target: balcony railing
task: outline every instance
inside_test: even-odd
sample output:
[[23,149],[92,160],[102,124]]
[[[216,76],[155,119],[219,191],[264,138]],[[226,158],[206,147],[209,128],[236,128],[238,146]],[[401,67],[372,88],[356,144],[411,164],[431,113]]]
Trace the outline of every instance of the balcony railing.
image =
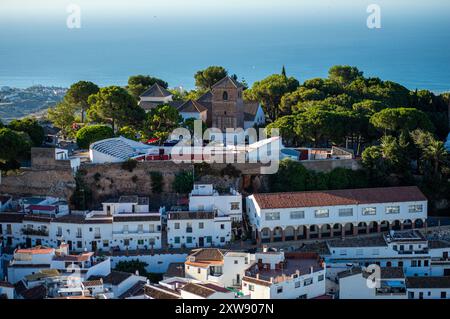
[[22,230],[22,234],[24,235],[35,236],[47,236],[49,235],[48,230],[38,229],[27,228],[23,228]]

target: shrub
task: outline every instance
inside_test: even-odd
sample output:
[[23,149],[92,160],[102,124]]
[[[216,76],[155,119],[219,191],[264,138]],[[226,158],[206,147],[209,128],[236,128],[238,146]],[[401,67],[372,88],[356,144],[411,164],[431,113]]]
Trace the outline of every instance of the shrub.
[[163,189],[164,182],[162,173],[157,171],[154,171],[150,172],[152,192],[156,194],[157,193],[162,193]]
[[86,126],[82,128],[77,132],[76,137],[77,143],[79,147],[85,149],[89,148],[90,144],[91,144],[97,141],[114,137],[114,133],[112,129],[108,126],[104,125],[92,125],[90,126]]
[[189,193],[192,190],[194,181],[193,180],[193,176],[192,172],[188,171],[181,171],[176,174],[176,175],[172,185],[173,190],[174,190],[178,193],[185,194]]
[[236,178],[240,176],[241,175],[241,171],[235,167],[231,164],[228,164],[226,167],[221,170],[221,175],[224,176],[234,177]]
[[128,160],[122,163],[122,166],[121,164],[122,169],[127,170],[130,172],[132,172],[137,166],[137,161],[133,159],[128,159]]

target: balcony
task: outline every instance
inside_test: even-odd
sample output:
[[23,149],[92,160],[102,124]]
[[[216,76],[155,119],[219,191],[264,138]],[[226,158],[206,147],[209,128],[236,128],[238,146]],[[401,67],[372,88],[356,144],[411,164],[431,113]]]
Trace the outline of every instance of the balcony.
[[101,239],[101,235],[99,234],[95,234],[94,237],[96,239]]
[[40,229],[27,228],[23,228],[22,230],[22,234],[24,235],[31,236],[47,236],[49,235],[48,230]]

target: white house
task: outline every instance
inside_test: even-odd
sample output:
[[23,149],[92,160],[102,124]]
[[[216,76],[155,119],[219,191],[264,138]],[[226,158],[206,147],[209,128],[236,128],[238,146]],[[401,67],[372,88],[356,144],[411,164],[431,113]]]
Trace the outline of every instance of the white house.
[[398,229],[422,227],[426,223],[427,213],[427,199],[416,186],[412,187],[395,187],[364,189],[354,189],[304,192],[257,194],[247,197],[247,214],[256,240],[263,242],[342,236],[349,234],[367,233],[385,231],[391,229]]
[[408,295],[408,299],[450,299],[450,279],[449,275],[444,277],[407,277],[406,282]]
[[217,211],[219,215],[231,217],[232,221],[240,222],[242,219],[242,195],[234,189],[230,189],[229,192],[219,193],[212,184],[194,184],[194,187],[192,191],[189,195],[189,211]]
[[350,238],[331,240],[327,242],[330,253],[325,259],[329,267],[328,274],[331,277],[340,271],[347,268],[349,264],[359,266],[366,267],[372,264],[387,268],[398,267],[402,269],[407,276],[429,276],[433,275],[431,252],[428,242],[422,234],[417,230],[410,230],[406,231],[392,231],[389,235],[378,234],[374,236],[362,238]]
[[185,264],[185,277],[201,281],[202,282],[208,282],[218,284],[224,287],[239,287],[240,289],[242,279],[246,271],[254,261],[254,255],[244,252],[240,252],[226,251],[214,248],[204,248],[195,250],[187,257]]
[[229,243],[231,239],[231,221],[230,217],[224,216],[219,216],[216,212],[208,211],[174,211],[172,212],[168,212],[167,223],[167,229],[168,243],[170,247],[178,248],[183,247],[193,248],[198,247],[223,246]]
[[339,282],[339,299],[407,299],[407,292],[405,278],[402,268],[395,267],[393,268],[381,268],[380,273],[376,275],[361,268],[357,267],[342,272],[338,274]]
[[255,254],[256,263],[248,268],[242,280],[242,293],[252,299],[309,299],[325,295],[326,291],[325,280],[326,267],[317,254],[311,253],[292,253],[288,255],[281,252],[273,252],[266,251]]

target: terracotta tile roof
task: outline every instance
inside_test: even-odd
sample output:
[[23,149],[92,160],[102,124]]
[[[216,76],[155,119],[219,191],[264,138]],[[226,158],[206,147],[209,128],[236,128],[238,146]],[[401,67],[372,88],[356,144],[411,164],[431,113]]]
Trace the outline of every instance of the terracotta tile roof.
[[24,249],[16,249],[15,253],[24,254],[49,254],[53,252],[54,250],[55,249],[43,246],[35,246],[35,247]]
[[153,85],[141,94],[140,97],[167,97],[173,94],[169,92],[169,91],[161,86],[157,83],[156,83]]
[[165,287],[158,285],[146,285],[144,288],[144,294],[153,299],[181,299],[181,297],[178,292],[174,291],[171,290]]
[[258,279],[251,277],[244,276],[242,279],[242,281],[248,282],[251,283],[258,285],[267,286],[265,287],[269,287],[273,284],[272,283],[267,281]]
[[95,254],[92,252],[87,252],[89,253],[84,253],[77,255],[71,255],[55,256],[53,259],[56,261],[78,262],[82,262],[90,260],[90,258]]
[[227,87],[231,85],[237,88],[243,87],[243,85],[231,77],[229,76],[227,76],[217,82],[212,86],[212,89],[219,87]]
[[402,267],[382,267],[381,270],[381,278],[384,279],[396,279],[403,278],[405,277],[404,272]]
[[341,205],[349,205],[397,202],[420,201],[426,201],[427,199],[419,189],[415,186],[409,187],[398,187],[376,188],[353,189],[320,191],[298,192],[255,194],[253,195],[261,209],[293,208],[306,207],[315,207]]
[[167,270],[165,274],[166,277],[185,277],[185,268],[184,263],[170,263]]
[[103,280],[101,277],[100,279],[95,280],[91,280],[85,281],[81,284],[85,287],[100,286],[104,285],[103,284]]
[[198,102],[196,101],[188,100],[190,101],[187,101],[178,107],[178,110],[181,114],[181,112],[190,113],[201,113],[208,110],[207,108]]
[[143,295],[144,293],[144,287],[146,284],[146,282],[144,281],[138,281],[137,283],[133,285],[133,286],[117,298],[122,299],[123,299],[131,297]]
[[47,290],[45,286],[43,285],[39,285],[32,288],[26,290],[21,293],[22,297],[25,299],[34,300],[43,299],[45,298],[47,294]]
[[29,208],[27,209],[31,210],[46,211],[55,211],[57,207],[56,206],[46,205],[31,205],[27,207]]
[[223,256],[226,251],[220,249],[214,248],[201,248],[203,249],[198,249],[192,250],[190,255],[187,257],[195,257],[195,262],[202,261],[223,261]]
[[133,275],[133,274],[125,272],[115,271],[111,271],[111,273],[106,276],[103,281],[105,284],[118,285]]
[[181,290],[194,294],[201,297],[206,298],[216,293],[216,290],[213,289],[200,284],[190,283],[186,284]]

